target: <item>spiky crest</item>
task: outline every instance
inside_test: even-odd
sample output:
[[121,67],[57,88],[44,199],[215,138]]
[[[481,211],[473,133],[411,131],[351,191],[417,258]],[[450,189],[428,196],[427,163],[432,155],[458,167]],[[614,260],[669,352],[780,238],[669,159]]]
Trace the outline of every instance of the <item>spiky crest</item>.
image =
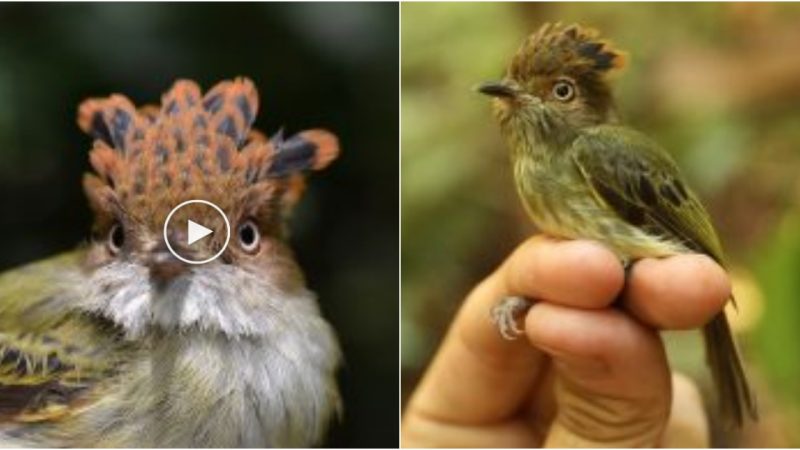
[[110,193],[123,208],[138,217],[161,221],[169,210],[182,200],[193,198],[208,199],[226,210],[234,208],[242,196],[254,197],[246,192],[253,189],[282,196],[268,199],[288,207],[299,197],[304,172],[325,168],[338,155],[338,143],[334,134],[321,130],[304,131],[287,139],[270,140],[251,128],[259,107],[257,89],[248,78],[220,82],[203,96],[196,82],[180,79],[163,95],[160,107],[146,106],[137,110],[130,100],[118,93],[106,98],[85,100],[79,107],[78,125],[96,139],[90,154],[90,163],[98,175],[87,175],[84,185],[95,209],[102,207]]
[[575,24],[566,27],[559,23],[546,23],[528,37],[513,59],[508,73],[517,80],[525,80],[535,76],[545,76],[560,72],[565,72],[576,78],[592,75],[601,77],[613,69],[623,68],[626,62],[626,54],[612,47],[608,41],[600,39],[596,30]]

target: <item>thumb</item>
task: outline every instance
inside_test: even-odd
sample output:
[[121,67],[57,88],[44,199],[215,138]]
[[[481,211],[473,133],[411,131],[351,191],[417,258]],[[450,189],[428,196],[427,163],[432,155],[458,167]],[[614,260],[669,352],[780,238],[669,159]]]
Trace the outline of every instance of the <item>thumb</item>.
[[659,444],[669,416],[671,393],[670,374],[663,345],[657,333],[643,326],[622,312],[614,309],[590,310],[572,308],[539,302],[526,317],[526,332],[531,342],[551,356],[556,376],[555,395],[557,412],[545,440],[545,447],[651,447]]

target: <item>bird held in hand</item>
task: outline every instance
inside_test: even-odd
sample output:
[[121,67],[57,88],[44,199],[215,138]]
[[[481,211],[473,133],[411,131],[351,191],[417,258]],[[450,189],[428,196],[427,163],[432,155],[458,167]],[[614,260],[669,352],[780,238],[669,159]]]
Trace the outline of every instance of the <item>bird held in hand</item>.
[[[95,138],[89,161],[97,174],[86,174],[83,185],[95,218],[91,242],[78,250],[0,274],[0,445],[105,447],[306,446],[318,444],[341,405],[335,375],[341,355],[334,331],[323,318],[286,241],[285,218],[301,195],[305,171],[324,169],[338,154],[337,137],[324,130],[309,130],[285,139],[281,133],[270,140],[251,128],[258,109],[258,94],[251,80],[241,78],[220,83],[204,95],[193,81],[179,80],[162,98],[162,105],[137,108],[123,95],[87,100],[79,107],[79,126]],[[221,207],[231,224],[231,241],[219,258],[202,265],[184,264],[167,251],[163,228],[167,214],[188,199],[204,199]],[[225,233],[216,233],[190,246],[194,255],[214,254],[224,247]]]
[[[695,194],[689,188],[669,154],[643,134],[619,123],[607,74],[625,65],[625,55],[598,38],[595,31],[574,25],[546,24],[528,38],[513,58],[502,80],[481,84],[477,90],[493,98],[493,112],[510,149],[516,187],[528,214],[538,228],[546,234],[569,239],[590,239],[605,243],[626,265],[637,259],[693,252],[707,254],[724,267],[725,262],[722,247],[707,213]],[[724,312],[720,311],[704,328],[707,358],[717,390],[722,413],[732,423],[741,425],[747,416],[757,419],[756,406]],[[491,313],[504,337],[513,338],[519,331],[514,320],[532,306],[531,300],[516,297],[502,300]]]

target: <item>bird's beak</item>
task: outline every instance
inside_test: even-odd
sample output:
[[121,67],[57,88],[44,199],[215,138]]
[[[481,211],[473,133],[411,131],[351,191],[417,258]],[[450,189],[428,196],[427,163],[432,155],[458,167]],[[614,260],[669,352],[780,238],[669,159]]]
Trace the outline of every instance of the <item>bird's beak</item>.
[[168,282],[185,272],[189,268],[187,264],[177,258],[168,251],[163,251],[159,250],[153,252],[150,256],[148,263],[150,270],[151,277],[161,282]]
[[488,81],[477,86],[476,90],[482,94],[497,98],[503,98],[510,99],[516,97],[518,94],[518,89],[506,81]]

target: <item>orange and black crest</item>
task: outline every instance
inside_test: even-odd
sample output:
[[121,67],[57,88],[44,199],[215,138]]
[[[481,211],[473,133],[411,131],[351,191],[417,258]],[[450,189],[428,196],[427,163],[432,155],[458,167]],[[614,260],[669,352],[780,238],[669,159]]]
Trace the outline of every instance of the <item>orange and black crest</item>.
[[509,75],[516,80],[527,80],[534,76],[547,76],[559,74],[567,74],[576,78],[582,78],[588,76],[601,76],[613,69],[624,67],[626,60],[625,54],[615,49],[606,41],[598,38],[598,34],[595,30],[576,25],[564,26],[559,23],[553,24],[547,23],[534,33],[530,35],[515,56],[509,68]]
[[116,94],[106,98],[85,100],[79,107],[78,125],[96,139],[90,155],[91,164],[98,175],[86,175],[85,186],[94,207],[98,209],[108,196],[100,193],[110,193],[123,208],[139,217],[162,219],[170,209],[183,200],[197,198],[209,200],[227,211],[236,207],[243,197],[258,197],[285,211],[301,194],[304,172],[325,168],[338,155],[338,141],[334,135],[324,130],[308,130],[286,138],[280,132],[271,140],[251,128],[259,108],[258,93],[253,83],[245,77],[219,83],[204,95],[196,83],[180,79],[163,95],[160,107],[146,106],[138,109],[126,97]]

